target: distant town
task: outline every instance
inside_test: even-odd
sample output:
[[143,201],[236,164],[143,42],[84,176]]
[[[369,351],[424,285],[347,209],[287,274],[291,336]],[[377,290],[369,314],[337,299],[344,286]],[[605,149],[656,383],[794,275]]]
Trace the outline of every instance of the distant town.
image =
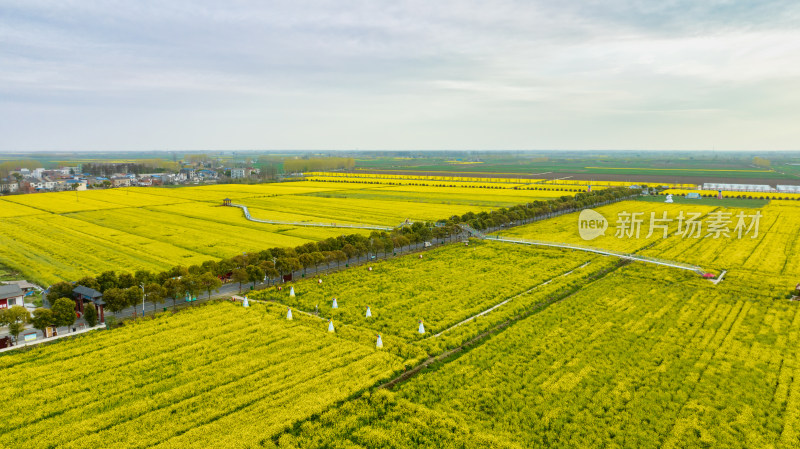
[[312,158],[285,160],[278,159],[248,158],[235,162],[229,159],[218,159],[200,156],[188,156],[186,160],[170,161],[159,159],[145,159],[122,162],[53,163],[57,168],[36,167],[35,161],[9,161],[0,163],[0,194],[18,194],[43,192],[76,191],[124,187],[140,187],[261,182],[284,179],[307,170],[348,168],[353,166],[353,160],[348,158],[334,158],[318,159]]
[[[94,189],[124,187],[145,187],[167,185],[178,185],[216,183],[221,181],[244,180],[257,177],[260,173],[260,169],[251,167],[237,168],[224,167],[206,168],[191,166],[183,166],[175,172],[147,173],[137,173],[125,170],[114,170],[105,176],[84,170],[82,163],[75,166],[65,166],[54,169],[37,168],[33,169],[21,168],[10,171],[9,176],[0,179],[0,192],[5,194],[18,193],[27,193]],[[118,165],[125,166],[131,164],[101,164],[113,167]]]

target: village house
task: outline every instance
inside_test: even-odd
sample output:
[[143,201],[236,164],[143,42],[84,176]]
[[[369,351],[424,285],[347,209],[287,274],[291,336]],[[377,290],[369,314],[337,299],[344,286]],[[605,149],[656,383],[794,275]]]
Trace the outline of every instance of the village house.
[[39,191],[44,190],[51,191],[55,189],[57,185],[56,181],[46,180],[41,180],[37,181],[33,181],[29,183],[35,190]]
[[19,189],[19,183],[15,181],[5,180],[0,181],[0,193],[16,193]]
[[17,285],[22,291],[25,297],[43,289],[35,284],[29,282],[25,280],[15,280],[13,281],[4,281],[3,284],[8,285]]
[[255,169],[249,168],[231,168],[231,178],[234,179],[247,178],[253,173],[257,173]]
[[21,288],[15,284],[5,285],[0,285],[0,309],[6,309],[15,306],[23,306],[23,302],[24,294]]
[[116,187],[129,187],[131,184],[131,179],[127,177],[121,176],[117,177],[112,177],[111,180],[113,186]]
[[87,190],[87,182],[83,180],[71,179],[65,181],[67,189],[73,189],[79,191],[83,191]]
[[215,171],[206,169],[202,169],[197,172],[198,176],[204,179],[204,180],[215,179],[218,177],[218,173]]
[[162,184],[161,178],[154,176],[142,176],[135,184],[141,187],[157,186]]

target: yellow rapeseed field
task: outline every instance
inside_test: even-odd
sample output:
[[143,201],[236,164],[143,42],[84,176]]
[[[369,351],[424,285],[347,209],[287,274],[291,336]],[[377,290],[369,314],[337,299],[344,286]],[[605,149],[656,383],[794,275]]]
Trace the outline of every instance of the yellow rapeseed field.
[[[647,182],[637,181],[607,181],[574,179],[570,178],[549,180],[533,178],[519,178],[512,174],[501,177],[472,177],[467,173],[454,174],[428,175],[415,175],[384,173],[309,172],[304,174],[306,178],[318,181],[363,182],[381,183],[412,184],[422,182],[431,185],[450,185],[460,183],[466,185],[471,184],[500,186],[505,185],[510,188],[523,185],[549,185],[572,186],[615,187],[647,184]],[[667,185],[674,188],[694,188],[693,184],[685,184],[664,182],[657,185]],[[487,176],[493,173],[486,173]],[[388,172],[393,170],[384,170]]]
[[7,405],[0,412],[4,424],[0,437],[0,446],[17,447],[103,448],[114,447],[208,448],[250,447],[298,421],[320,412],[402,369],[406,360],[395,354],[399,343],[387,336],[385,350],[375,349],[371,333],[366,334],[367,344],[326,332],[325,320],[301,315],[287,322],[283,306],[256,304],[247,309],[229,303],[210,305],[134,324],[110,332],[100,332],[0,358],[0,367],[7,377],[0,387],[0,393]]
[[[800,193],[782,193],[760,192],[732,191],[722,190],[722,198],[733,198],[746,197],[769,199],[793,199],[800,198]],[[703,196],[717,197],[719,192],[716,190],[679,189],[678,189],[668,189],[663,192],[664,195],[669,194],[680,196],[684,196],[689,193],[697,193]]]
[[[591,240],[584,240],[579,233],[578,212],[500,232],[500,236],[569,243],[644,255],[698,265],[713,271],[729,270],[773,276],[796,276],[800,271],[800,254],[797,250],[797,243],[800,239],[800,203],[793,201],[774,201],[761,208],[728,208],[702,205],[672,204],[644,201],[626,201],[595,209],[609,222],[605,234]],[[688,218],[693,214],[698,214],[696,220],[701,222],[699,233],[676,235],[681,212]],[[638,218],[643,220],[638,237],[625,224],[620,235],[620,218],[626,220],[624,213],[643,213]],[[656,226],[668,224],[667,238],[663,238],[663,229],[657,226],[650,237],[651,212],[656,219],[662,219],[666,211],[669,222],[659,221],[651,222]],[[727,234],[722,233],[716,238],[708,224],[718,221]],[[755,213],[759,214],[757,236],[754,229],[747,233]],[[741,212],[744,226],[741,239],[735,229],[739,222],[737,217]]]
[[175,265],[190,265],[272,247],[294,246],[347,233],[370,233],[366,230],[309,227],[257,223],[246,220],[241,209],[221,207],[224,197],[250,207],[252,216],[263,219],[290,222],[357,224],[395,226],[407,219],[418,221],[434,220],[469,211],[478,211],[506,205],[506,199],[483,201],[478,205],[417,202],[412,192],[374,200],[333,196],[342,192],[380,190],[387,186],[300,181],[251,185],[213,185],[179,188],[128,188],[3,196],[0,200],[0,263],[21,272],[25,278],[46,285],[62,280],[72,280],[109,270],[130,271],[141,269],[160,271]]

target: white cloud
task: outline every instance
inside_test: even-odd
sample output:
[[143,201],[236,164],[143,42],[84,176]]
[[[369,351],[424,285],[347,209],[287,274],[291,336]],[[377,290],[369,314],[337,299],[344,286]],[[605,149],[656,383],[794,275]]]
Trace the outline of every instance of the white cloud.
[[800,9],[789,1],[652,2],[623,0],[603,2],[440,2],[406,1],[388,3],[355,1],[255,2],[64,2],[10,0],[0,5],[0,121],[0,149],[277,148],[695,148],[696,142],[715,140],[717,148],[757,148],[760,136],[774,148],[798,148],[798,133],[791,130],[800,113],[795,107],[800,77],[800,32],[793,25]]

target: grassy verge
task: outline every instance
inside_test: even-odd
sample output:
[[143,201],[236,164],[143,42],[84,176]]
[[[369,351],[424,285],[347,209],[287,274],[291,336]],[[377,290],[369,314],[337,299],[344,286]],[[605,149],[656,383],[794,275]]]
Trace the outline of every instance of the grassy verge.
[[[721,199],[711,198],[688,199],[683,197],[674,196],[672,201],[676,204],[685,204],[734,208],[760,208],[768,204],[770,200],[754,199],[748,199],[726,198]],[[663,203],[665,200],[665,196],[642,196],[637,198],[636,201],[658,202]]]

